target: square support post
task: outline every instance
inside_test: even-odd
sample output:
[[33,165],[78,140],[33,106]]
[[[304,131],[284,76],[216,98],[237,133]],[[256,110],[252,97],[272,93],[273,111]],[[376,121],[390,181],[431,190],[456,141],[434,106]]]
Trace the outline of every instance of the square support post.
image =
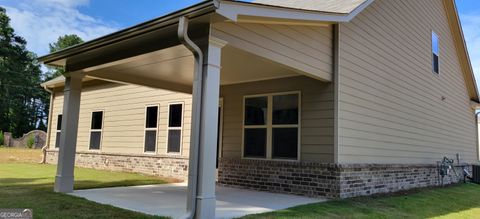
[[215,194],[216,168],[216,153],[218,117],[218,110],[220,83],[221,55],[221,49],[225,46],[226,42],[210,37],[208,47],[208,51],[205,55],[203,68],[202,99],[200,117],[200,132],[198,180],[198,191],[196,211],[196,218],[215,218],[216,199]]
[[74,176],[74,170],[78,125],[81,93],[83,74],[75,72],[65,74],[64,102],[63,104],[62,127],[60,140],[60,144],[58,156],[57,171],[55,181],[54,192],[67,193],[73,192]]

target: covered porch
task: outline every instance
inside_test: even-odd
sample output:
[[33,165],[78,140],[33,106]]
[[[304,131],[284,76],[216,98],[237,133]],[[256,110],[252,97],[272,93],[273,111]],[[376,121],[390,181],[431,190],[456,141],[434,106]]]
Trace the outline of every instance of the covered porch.
[[[44,63],[66,67],[63,113],[55,188],[56,192],[73,193],[75,156],[77,143],[79,108],[81,100],[82,81],[94,79],[144,86],[192,94],[192,104],[188,178],[187,187],[182,187],[187,211],[180,216],[202,218],[215,218],[215,208],[222,209],[222,198],[235,189],[221,189],[218,197],[215,191],[217,157],[228,159],[265,159],[299,163],[303,161],[333,162],[333,130],[330,124],[320,127],[307,121],[304,126],[300,113],[304,105],[300,98],[306,97],[307,116],[304,120],[309,120],[333,116],[333,109],[318,110],[318,102],[327,102],[333,106],[333,89],[331,85],[333,66],[331,24],[316,25],[314,29],[294,23],[296,31],[281,30],[284,26],[265,27],[254,24],[236,25],[214,12],[215,7],[211,1],[184,10],[81,45],[75,48],[43,57]],[[271,106],[275,94],[297,94],[296,122],[287,121],[278,126],[297,133],[296,148],[276,152],[272,148],[272,124],[252,124],[246,128],[242,117],[245,97],[266,94],[265,104]],[[270,130],[264,140],[266,147],[264,151],[252,149],[247,152],[242,145],[246,139],[244,132],[249,128]],[[229,122],[219,123],[219,98],[224,96],[225,112],[231,112]],[[319,41],[312,38],[317,33],[322,39],[317,48],[308,48],[301,40]],[[287,43],[296,37],[285,35],[301,31],[311,31],[298,42]],[[224,135],[223,144],[217,147],[219,124],[223,132],[234,131]],[[268,107],[269,115],[264,117],[271,121],[272,107]],[[268,28],[281,28],[270,33]],[[315,28],[325,28],[325,34]],[[260,198],[258,203],[268,201]],[[265,37],[273,33],[272,39]],[[265,197],[276,198],[274,194]],[[313,53],[306,54],[302,50]],[[315,89],[320,84],[321,89]],[[322,96],[322,91],[328,94]],[[83,193],[78,191],[73,194]]]

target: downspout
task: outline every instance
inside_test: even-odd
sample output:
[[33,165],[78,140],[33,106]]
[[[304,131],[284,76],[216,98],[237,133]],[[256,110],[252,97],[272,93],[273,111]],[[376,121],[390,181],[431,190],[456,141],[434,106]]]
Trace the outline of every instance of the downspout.
[[190,144],[188,184],[187,203],[187,211],[183,218],[191,219],[195,217],[197,197],[197,191],[199,156],[200,128],[200,119],[198,115],[201,115],[202,94],[203,66],[203,51],[189,38],[188,33],[189,19],[184,16],[179,19],[178,36],[180,42],[192,52],[194,56],[195,62],[192,96],[193,101],[192,106],[191,136]]
[[46,163],[46,151],[50,146],[51,131],[52,111],[53,104],[54,94],[53,90],[48,88],[47,86],[43,86],[44,89],[49,93],[50,93],[50,101],[48,117],[47,124],[47,132],[46,141],[44,147],[42,147],[42,155],[43,153],[42,161],[39,163],[44,164]]

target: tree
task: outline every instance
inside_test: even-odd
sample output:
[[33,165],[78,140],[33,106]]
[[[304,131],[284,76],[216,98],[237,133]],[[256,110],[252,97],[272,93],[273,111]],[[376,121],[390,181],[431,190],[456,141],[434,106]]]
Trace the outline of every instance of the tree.
[[35,61],[37,56],[26,49],[26,40],[20,36],[16,35],[13,28],[10,25],[10,20],[4,8],[0,7],[0,103],[0,130],[12,132],[14,136],[18,136],[31,130],[38,128],[42,122],[41,115],[45,113],[38,109],[46,108],[42,101],[42,97],[46,94],[39,85],[41,81],[42,74],[39,64]]
[[[49,44],[50,52],[51,53],[59,51],[67,48],[84,42],[80,37],[74,34],[65,34],[67,35],[60,36],[57,40],[56,42],[52,43]],[[57,77],[61,75],[65,72],[63,68],[57,67],[49,67],[50,69],[50,73],[47,77],[47,79],[51,79]]]

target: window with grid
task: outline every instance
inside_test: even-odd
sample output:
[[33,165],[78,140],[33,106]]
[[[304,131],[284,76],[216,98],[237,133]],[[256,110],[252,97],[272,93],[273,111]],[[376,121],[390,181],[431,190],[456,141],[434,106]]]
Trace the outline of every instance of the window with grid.
[[103,111],[95,111],[97,112],[92,112],[91,125],[90,136],[90,140],[89,149],[92,150],[99,150],[101,146],[102,133],[103,127]]
[[57,122],[55,144],[55,148],[59,148],[60,146],[61,131],[62,127],[62,114],[59,114],[57,117]]
[[145,131],[144,148],[144,152],[156,152],[157,139],[158,127],[158,106],[149,106],[146,108],[145,119],[146,119],[145,124]]
[[169,106],[168,115],[167,140],[167,153],[181,153],[182,134],[183,114],[183,105],[182,103],[178,103],[176,104],[170,104]]
[[299,140],[299,92],[292,93],[272,94],[245,97],[244,102],[244,134],[243,138],[244,146],[244,157],[249,158],[286,159],[298,160]]

